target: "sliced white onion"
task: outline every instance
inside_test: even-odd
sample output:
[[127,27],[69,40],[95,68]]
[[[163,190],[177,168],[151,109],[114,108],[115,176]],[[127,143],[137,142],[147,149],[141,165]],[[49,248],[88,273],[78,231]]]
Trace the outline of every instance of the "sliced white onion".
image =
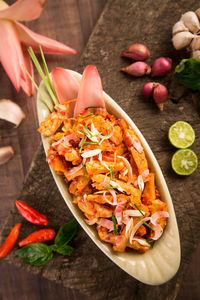
[[110,170],[106,163],[102,161],[102,153],[100,153],[99,156],[99,160],[103,166],[105,166],[108,171],[110,171]]
[[2,119],[10,122],[15,124],[16,126],[17,127],[25,117],[25,115],[21,109],[17,104],[10,100],[5,99],[1,99],[3,100],[0,100],[0,119]]
[[66,147],[67,146],[70,140],[76,140],[77,138],[77,137],[74,133],[66,136],[62,136],[62,138],[58,140],[58,141],[53,143],[52,145],[53,147],[63,142],[66,143]]
[[105,136],[104,136],[100,134],[99,136],[102,140],[101,141],[102,144],[103,141],[112,137],[114,133],[114,127],[112,127],[111,133],[109,135]]
[[143,148],[140,144],[140,143],[134,140],[133,143],[133,147],[140,153],[144,152],[143,151]]
[[74,174],[83,168],[83,165],[85,165],[86,159],[84,158],[82,162],[82,163],[75,167],[74,167],[67,172],[66,175],[67,176],[73,175]]
[[90,139],[94,142],[98,142],[98,140],[96,136],[97,134],[98,136],[99,132],[95,127],[92,121],[91,123],[91,132],[93,136],[94,137],[90,137]]
[[123,222],[126,226],[130,220],[130,219],[128,215],[124,215],[123,218]]
[[132,168],[129,162],[125,157],[121,156],[116,156],[119,158],[123,160],[125,164],[128,171],[128,182],[126,183],[131,183],[133,178],[133,175]]
[[150,221],[151,219],[151,217],[147,217],[145,218],[144,218],[135,225],[131,232],[130,239],[130,243],[132,243],[133,238],[135,234],[141,225],[143,225],[143,222]]
[[87,201],[87,194],[84,194],[83,199],[85,201]]
[[140,217],[145,215],[145,212],[144,211],[140,211],[144,214],[142,215],[139,210],[135,210],[131,209],[132,210],[125,210],[124,213],[125,215],[135,217]]
[[7,162],[14,154],[13,148],[10,146],[4,146],[6,147],[1,147],[0,150],[0,165],[1,165]]
[[150,244],[144,240],[137,238],[133,238],[133,242],[134,240],[140,243],[140,245],[145,246],[151,247],[150,246]]
[[87,151],[80,155],[84,158],[87,158],[95,156],[99,154],[100,152],[101,154],[101,149],[97,149],[93,150]]
[[151,223],[155,225],[157,224],[157,220],[161,218],[169,218],[169,213],[164,211],[159,211],[155,213],[151,216]]
[[109,182],[111,186],[115,187],[117,189],[121,192],[123,193],[124,191],[124,189],[118,184],[114,181],[110,180],[110,182]]
[[163,233],[163,229],[160,224],[153,225],[155,224],[151,223],[150,224],[152,227],[153,228],[155,229],[155,233],[153,237],[151,238],[154,240],[158,240],[162,234]]
[[130,219],[126,226],[126,230],[125,233],[127,237],[130,233],[133,227],[133,220],[131,217]]
[[[117,205],[117,199],[115,191],[111,190],[107,190],[109,191],[104,191],[103,194],[103,196],[106,202],[111,205]],[[113,202],[111,202],[107,199],[106,194],[106,192],[110,192],[113,197]]]
[[139,175],[137,181],[139,189],[143,192],[144,188],[144,183],[143,179],[141,175]]

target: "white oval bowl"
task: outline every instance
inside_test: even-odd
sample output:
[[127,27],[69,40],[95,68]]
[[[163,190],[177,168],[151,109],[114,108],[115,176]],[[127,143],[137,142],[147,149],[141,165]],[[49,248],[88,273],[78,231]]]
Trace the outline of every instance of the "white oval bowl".
[[[50,168],[55,181],[60,192],[70,210],[79,223],[96,245],[116,264],[130,275],[142,282],[151,285],[160,285],[171,279],[177,273],[180,263],[180,241],[176,218],[172,201],[168,188],[161,170],[156,159],[147,142],[135,124],[129,117],[111,97],[104,92],[103,93],[107,111],[119,118],[123,118],[137,134],[143,146],[149,166],[156,175],[156,184],[160,192],[162,201],[166,202],[168,206],[169,217],[166,228],[165,228],[162,236],[148,252],[141,254],[136,252],[120,253],[113,251],[110,245],[101,241],[94,226],[90,226],[85,223],[83,214],[80,210],[77,205],[72,202],[72,196],[68,191],[66,184],[62,176],[56,174],[54,170]],[[45,119],[50,112],[46,106],[41,100],[38,93],[37,98],[37,108],[39,123],[45,120]],[[42,140],[45,152],[47,155],[47,151],[50,146],[50,138],[42,136]],[[67,70],[80,82],[82,75],[72,70]],[[41,82],[40,87],[48,98],[43,82]]]

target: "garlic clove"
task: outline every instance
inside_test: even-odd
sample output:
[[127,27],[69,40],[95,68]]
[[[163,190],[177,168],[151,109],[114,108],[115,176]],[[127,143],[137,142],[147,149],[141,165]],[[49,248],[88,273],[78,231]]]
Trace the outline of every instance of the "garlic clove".
[[1,147],[0,150],[0,165],[1,165],[7,162],[14,154],[13,148],[10,146],[3,146],[5,147]]
[[180,32],[186,32],[190,30],[186,27],[182,21],[178,21],[178,22],[174,24],[172,31],[173,36],[174,35]]
[[184,48],[188,46],[191,42],[194,37],[194,35],[190,32],[181,32],[177,33],[177,34],[173,36],[172,41],[174,46],[176,50],[179,50]]
[[190,49],[193,51],[200,50],[200,36],[195,36],[193,40],[190,45]]
[[200,21],[200,8],[198,8],[195,12],[195,13]]
[[195,12],[191,11],[189,11],[182,15],[182,16],[180,20],[181,21],[182,21],[187,28],[193,33],[197,33],[200,29],[200,25],[199,20]]
[[200,61],[200,50],[196,50],[198,51],[194,51],[191,53],[191,57],[197,59],[199,59]]

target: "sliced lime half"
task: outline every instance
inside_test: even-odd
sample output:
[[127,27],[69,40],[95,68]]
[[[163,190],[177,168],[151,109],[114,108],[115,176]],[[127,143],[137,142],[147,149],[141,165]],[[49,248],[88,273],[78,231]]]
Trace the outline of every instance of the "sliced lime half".
[[198,165],[198,158],[194,151],[190,149],[180,149],[182,150],[177,150],[173,156],[171,161],[172,167],[175,172],[180,175],[191,175],[196,169]]
[[195,133],[192,127],[189,123],[182,121],[178,121],[172,125],[169,129],[168,136],[170,143],[177,148],[186,148],[190,147],[193,143],[195,139]]

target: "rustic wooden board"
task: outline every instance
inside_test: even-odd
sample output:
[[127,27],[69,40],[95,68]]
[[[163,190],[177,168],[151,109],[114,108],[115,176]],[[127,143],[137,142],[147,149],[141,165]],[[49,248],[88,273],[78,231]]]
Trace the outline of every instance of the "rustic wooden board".
[[[77,289],[86,294],[92,296],[96,299],[175,299],[184,285],[184,281],[189,262],[200,237],[199,229],[200,223],[199,214],[200,210],[199,187],[200,176],[198,168],[195,174],[187,178],[176,176],[171,169],[170,164],[171,155],[176,151],[169,143],[167,139],[167,132],[170,125],[177,120],[184,120],[191,123],[197,134],[196,141],[192,148],[200,155],[199,118],[195,103],[198,99],[198,94],[192,93],[175,83],[172,73],[158,81],[167,85],[170,91],[170,96],[163,113],[160,113],[154,105],[145,102],[141,94],[142,86],[149,78],[136,79],[119,72],[120,67],[128,65],[130,61],[120,58],[120,54],[123,49],[133,42],[143,42],[148,46],[151,52],[151,58],[147,61],[151,64],[156,57],[163,56],[170,56],[173,60],[174,66],[180,61],[180,54],[173,49],[171,42],[171,27],[182,13],[192,8],[196,10],[195,2],[183,0],[177,2],[168,0],[147,1],[141,0],[132,1],[114,0],[109,0],[85,50],[77,70],[82,71],[87,64],[95,64],[98,68],[103,82],[104,90],[117,101],[135,122],[144,135],[157,158],[168,184],[173,200],[177,217],[180,233],[182,252],[182,261],[178,274],[169,282],[161,286],[152,287],[143,284],[132,278],[116,266],[98,249],[81,229],[74,240],[75,254],[68,258],[57,255],[50,263],[43,267],[33,267],[26,264],[12,252],[7,259],[11,263],[52,280],[62,283],[66,286]],[[56,230],[59,225],[70,219],[71,215],[64,203],[55,185],[45,160],[42,148],[40,148],[29,171],[19,198],[25,201],[48,215],[52,225]],[[1,238],[5,238],[12,226],[21,219],[15,208],[13,208],[2,231]],[[22,225],[21,238],[33,230],[33,226],[26,223],[26,227]],[[173,103],[175,99],[178,104]]]

